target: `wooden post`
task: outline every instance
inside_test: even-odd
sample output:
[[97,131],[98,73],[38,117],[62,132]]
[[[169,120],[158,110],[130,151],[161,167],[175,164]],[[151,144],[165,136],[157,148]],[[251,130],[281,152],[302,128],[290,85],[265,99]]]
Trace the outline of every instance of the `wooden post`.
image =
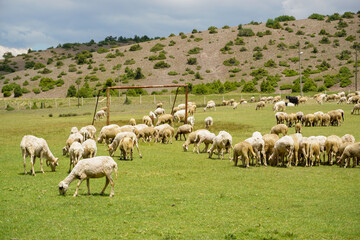
[[107,88],[107,125],[109,125],[109,113],[110,101],[109,92],[109,88]]
[[185,95],[186,93],[185,100],[185,115],[184,124],[187,124],[187,120],[188,112],[187,114],[188,110],[187,112],[188,108],[188,86],[186,86],[185,89]]
[[82,107],[83,105],[83,96],[82,98]]

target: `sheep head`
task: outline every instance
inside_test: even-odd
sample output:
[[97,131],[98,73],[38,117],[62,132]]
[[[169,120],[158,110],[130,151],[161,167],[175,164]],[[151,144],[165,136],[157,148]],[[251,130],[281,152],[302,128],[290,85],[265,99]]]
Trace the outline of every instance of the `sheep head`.
[[58,163],[58,158],[56,158],[52,160],[46,160],[47,167],[48,166],[50,166],[53,173],[54,171],[55,173],[56,166],[60,165]]
[[66,146],[62,148],[63,154],[64,155],[66,155],[68,152],[68,150]]
[[184,152],[187,152],[188,148],[189,147],[185,144],[183,144],[183,148]]
[[114,152],[115,152],[112,146],[110,145],[109,144],[107,151],[109,151],[109,154],[112,158],[114,156]]
[[63,181],[62,181],[58,184],[59,190],[59,194],[61,195],[65,195],[66,192],[69,186],[68,184]]

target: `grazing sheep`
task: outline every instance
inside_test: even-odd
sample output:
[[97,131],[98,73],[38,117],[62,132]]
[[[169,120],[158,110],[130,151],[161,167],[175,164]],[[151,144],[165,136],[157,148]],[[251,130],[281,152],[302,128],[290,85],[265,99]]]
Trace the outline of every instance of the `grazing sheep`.
[[320,167],[320,144],[318,140],[316,139],[310,139],[309,148],[309,161],[311,161],[311,168],[314,164],[314,158],[318,163]]
[[261,96],[260,101],[266,102],[267,101],[267,97],[262,97]]
[[287,114],[285,119],[288,126],[289,127],[290,127],[294,124],[296,123],[297,119],[297,115],[294,113],[289,113],[291,114]]
[[85,126],[85,127],[89,134],[89,136],[91,139],[95,139],[96,129],[93,125],[89,125]]
[[275,103],[281,101],[281,96],[275,96],[273,99],[272,103]]
[[86,158],[91,158],[95,157],[97,152],[97,148],[95,140],[91,139],[88,139],[82,143],[84,150],[82,157],[85,159]]
[[135,126],[136,124],[136,120],[133,118],[132,117],[129,121],[129,123],[131,126]]
[[165,128],[159,131],[158,135],[158,139],[161,139],[161,142],[164,143],[168,144],[170,142],[172,145],[172,139],[174,135],[174,130],[171,126],[170,128]]
[[355,143],[355,137],[353,135],[349,134],[345,134],[341,139],[344,144],[346,142]]
[[284,136],[287,135],[288,129],[288,127],[284,124],[278,124],[273,127],[272,128],[270,132],[271,134],[275,134],[279,135],[280,133],[284,135]]
[[253,102],[255,102],[255,97],[251,97],[250,100],[251,104]]
[[344,112],[345,114],[344,110],[340,109],[335,110],[341,113],[342,121],[344,121]]
[[355,112],[356,110],[358,115],[359,114],[360,108],[360,104],[356,104],[353,108],[351,112],[351,114],[355,114]]
[[30,156],[31,170],[32,175],[35,176],[35,172],[34,167],[36,157],[40,158],[40,160],[41,172],[44,173],[43,167],[43,163],[42,159],[46,157],[46,165],[48,166],[50,165],[52,171],[55,171],[56,166],[58,166],[58,158],[55,158],[54,156],[50,150],[47,143],[45,139],[36,137],[31,135],[25,135],[22,139],[20,145],[24,162],[24,171],[25,175],[27,174],[26,167],[26,157]]
[[358,142],[356,143],[350,144],[345,148],[343,153],[340,158],[338,162],[341,164],[345,159],[349,159],[346,162],[344,167],[346,168],[349,163],[350,166],[350,159],[352,156],[353,160],[353,167],[356,167],[357,163],[357,159],[360,159],[360,143]]
[[205,112],[207,109],[215,108],[214,109],[216,112],[216,105],[214,101],[210,100],[207,104],[205,108],[204,109]]
[[149,117],[151,118],[153,126],[155,124],[155,120],[157,117],[155,113],[151,111],[149,113]]
[[301,123],[296,123],[295,126],[295,133],[301,133],[302,125]]
[[158,119],[157,124],[156,122],[156,126],[159,126],[161,124],[167,123],[172,125],[173,121],[173,116],[170,114],[165,114],[161,115]]
[[174,121],[177,120],[177,122],[184,121],[185,117],[185,110],[180,110],[174,113]]
[[[309,150],[310,138],[304,137],[303,137],[300,142],[299,145],[299,151],[300,155],[304,161],[305,163],[306,168],[308,165]],[[300,158],[301,160],[301,157]]]
[[304,116],[303,112],[298,112],[296,113],[297,119],[298,122],[302,122],[302,120]]
[[294,150],[293,159],[296,167],[298,164],[298,158],[299,146],[300,142],[302,139],[303,138],[301,134],[300,133],[297,133],[289,135],[293,138],[294,142]]
[[220,131],[218,135],[213,139],[213,144],[211,148],[209,150],[209,158],[211,158],[214,150],[217,149],[218,155],[218,157],[219,159],[221,154],[221,159],[223,159],[223,151],[225,148],[226,152],[229,152],[229,159],[231,159],[231,149],[233,148],[232,143],[232,136],[228,133],[225,131]]
[[310,126],[314,126],[315,116],[314,114],[308,114],[304,116],[303,121],[304,123],[302,124],[306,127],[307,126],[312,127]]
[[337,104],[346,103],[347,100],[346,97],[340,97],[339,102],[338,100]]
[[110,182],[111,186],[111,192],[109,197],[114,197],[114,182],[111,176],[113,169],[115,172],[115,179],[117,179],[117,165],[115,161],[111,157],[105,156],[101,156],[92,158],[84,159],[77,164],[66,178],[58,184],[59,190],[59,195],[65,195],[68,188],[72,181],[79,179],[75,192],[73,196],[76,197],[81,183],[86,179],[87,180],[88,194],[89,196],[90,194],[89,178],[95,178],[106,177],[106,182],[104,187],[100,194],[103,195],[105,190]]
[[256,106],[255,110],[261,109],[262,107],[262,110],[265,106],[265,102],[263,101],[261,101],[257,103]]
[[69,151],[69,149],[73,142],[77,142],[82,143],[83,141],[83,135],[78,132],[79,133],[72,134],[69,136],[66,142],[66,144],[64,148],[62,149],[63,151],[63,155],[67,155]]
[[118,147],[120,143],[120,142],[123,138],[128,137],[132,139],[134,144],[136,147],[139,154],[139,157],[142,158],[142,156],[139,148],[138,145],[137,137],[136,137],[135,133],[131,132],[118,132],[113,141],[108,147],[109,154],[110,156],[114,156],[114,154]]
[[283,167],[284,165],[284,159],[286,155],[288,159],[287,167],[291,167],[291,159],[293,158],[294,148],[294,141],[292,137],[288,136],[284,136],[281,138],[275,143],[274,150],[273,154],[270,156],[269,161],[272,162],[276,161],[276,166],[278,166],[278,160],[281,159]]
[[300,97],[299,100],[299,104],[302,103],[304,103],[305,104],[308,99],[305,97]]
[[178,128],[175,135],[175,139],[178,140],[178,136],[180,136],[180,140],[181,140],[181,136],[185,136],[184,137],[186,141],[186,134],[191,133],[193,130],[193,126],[188,124],[184,124],[184,125],[178,127]]
[[280,111],[285,111],[286,107],[285,103],[284,101],[280,101],[276,103],[275,103],[273,107],[273,111],[277,112]]
[[190,133],[187,139],[183,145],[183,150],[186,152],[188,150],[188,146],[193,143],[194,143],[193,153],[194,151],[195,153],[195,148],[196,144],[195,139],[196,141],[196,136],[198,131],[202,130],[204,129],[201,129]]
[[102,143],[104,141],[104,139],[106,144],[110,144],[113,139],[115,138],[118,133],[123,132],[134,132],[134,127],[129,125],[120,127],[119,126],[115,124],[110,124],[112,125],[104,126],[101,130],[97,141],[98,143]]
[[69,151],[70,163],[68,174],[69,173],[71,172],[71,166],[75,167],[76,165],[80,160],[84,152],[84,149],[81,143],[77,142],[74,142],[70,147]]
[[330,124],[330,115],[326,113],[322,115],[321,120],[321,124],[319,125],[324,126],[329,126]]
[[102,110],[106,112],[107,112],[108,107],[107,109],[107,107],[103,107],[99,109]]
[[[291,103],[295,105],[298,105],[299,103],[299,98],[298,97],[290,96],[286,96],[286,99],[290,100],[289,101],[289,103],[287,104]],[[290,105],[286,105],[288,106]]]
[[244,141],[250,143],[253,149],[253,150],[256,154],[252,156],[256,157],[256,165],[257,167],[260,163],[261,165],[261,155],[263,156],[264,160],[264,165],[267,166],[267,164],[265,156],[265,152],[264,147],[265,143],[260,132],[254,132],[252,137],[249,138]]
[[324,113],[320,111],[318,112],[317,112],[313,114],[314,116],[313,126],[321,126],[322,118],[322,117],[324,114]]
[[[249,153],[251,153],[254,157],[255,155],[255,154],[252,148],[252,145],[249,143],[245,141],[241,142],[240,142],[235,145],[233,151],[233,156],[234,166],[237,166],[238,159],[239,157],[242,159],[242,163],[244,167],[249,168]],[[245,166],[245,162],[246,160],[246,164]]]
[[106,114],[104,110],[99,110],[101,111],[96,112],[94,119],[95,120],[101,119],[106,116]]
[[137,135],[138,142],[142,137],[143,141],[144,142],[150,142],[151,140],[156,138],[157,131],[156,130],[154,127],[148,127],[144,128],[140,130],[139,131]]
[[233,109],[236,109],[237,107],[240,103],[241,102],[234,102],[233,105]]
[[144,116],[142,119],[142,122],[148,126],[149,127],[153,127],[153,123],[152,119],[148,116]]
[[[269,161],[269,158],[270,156],[273,152],[274,147],[276,142],[277,141],[279,140],[279,136],[275,134],[265,134],[262,138],[264,141],[264,150],[265,154],[264,159],[265,157],[266,161]],[[272,163],[271,165],[273,165]]]
[[90,138],[90,134],[86,127],[82,127],[79,132],[83,137],[84,142],[85,141]]
[[333,158],[335,158],[339,149],[339,148],[342,143],[342,139],[339,137],[335,135],[328,136],[325,142],[325,147],[328,157],[328,164],[331,165],[333,164]]
[[203,151],[201,152],[207,152],[209,144],[212,144],[214,139],[216,135],[215,134],[210,132],[207,130],[199,130],[195,132],[197,133],[196,134],[194,142],[196,143],[197,151],[198,155],[200,153],[199,148],[200,144],[203,143],[205,144],[205,147]]
[[76,127],[72,127],[71,130],[70,134],[73,134],[79,132],[78,128]]
[[123,157],[124,158],[122,159],[127,160],[127,156],[129,152],[130,154],[130,159],[133,160],[133,152],[134,142],[132,138],[128,137],[125,137],[121,139],[119,145],[119,150],[121,151],[120,160],[122,155]]
[[163,103],[162,102],[158,102],[160,103],[157,103],[156,108],[162,108],[163,107]]
[[189,114],[189,115],[193,115],[196,111],[196,105],[193,105],[189,106],[188,110]]
[[333,126],[341,126],[341,122],[342,116],[341,112],[336,110],[331,110],[333,111],[329,111],[328,113],[330,117],[330,124]]
[[275,115],[275,117],[278,125],[279,124],[284,124],[287,117],[287,113],[281,112],[277,112]]
[[165,114],[165,110],[162,108],[157,108],[154,112],[157,118],[158,117],[161,115]]
[[209,118],[208,116],[205,120],[205,128],[207,129],[211,126],[213,125],[213,118],[209,116]]
[[[340,168],[342,166],[343,162],[344,161],[340,161],[340,157],[341,157],[345,149],[348,145],[353,144],[354,143],[348,142],[343,142],[340,146],[338,151],[336,155],[336,159],[338,159],[337,164],[339,164]],[[344,159],[346,162],[351,159],[345,158],[347,159]]]
[[320,153],[324,154],[323,155],[323,162],[325,162],[325,144],[327,137],[323,136],[311,136],[307,138],[311,139],[309,140],[313,139],[317,139],[319,141],[320,147]]
[[193,116],[187,118],[187,123],[193,126],[194,126],[195,122],[195,117]]

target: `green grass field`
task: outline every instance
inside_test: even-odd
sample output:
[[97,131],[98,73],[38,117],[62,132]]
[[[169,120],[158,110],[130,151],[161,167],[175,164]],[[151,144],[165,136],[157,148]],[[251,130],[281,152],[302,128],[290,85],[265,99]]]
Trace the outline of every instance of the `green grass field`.
[[[139,143],[144,158],[140,159],[135,149],[133,161],[120,161],[118,150],[114,157],[119,167],[118,178],[115,182],[115,196],[109,199],[110,187],[106,190],[106,196],[99,196],[105,182],[104,178],[90,180],[91,196],[87,195],[86,182],[81,185],[78,198],[72,197],[77,181],[71,184],[65,197],[58,194],[58,183],[67,176],[69,159],[62,155],[62,149],[73,125],[79,127],[91,124],[92,115],[82,115],[93,111],[94,105],[87,105],[81,108],[71,107],[6,112],[0,111],[0,194],[0,239],[188,239],[360,239],[360,167],[343,169],[336,166],[278,168],[274,167],[234,167],[230,160],[209,159],[207,154],[192,153],[192,145],[189,152],[182,152],[183,141],[175,141],[171,144]],[[218,107],[216,111],[203,112],[200,107],[195,115],[195,129],[204,128],[204,119],[208,116],[214,117],[214,125],[210,130],[216,134],[222,129],[232,134],[234,144],[251,136],[255,130],[265,135],[276,122],[270,104],[263,110],[255,111],[255,104],[239,105],[235,111],[230,107]],[[45,174],[41,173],[38,158],[35,166],[36,176],[24,175],[23,162],[19,145],[23,136],[28,134],[45,138],[53,154],[59,158],[60,165],[54,173],[44,164]],[[293,108],[287,108],[287,112],[303,111],[305,114],[341,108],[345,110],[345,121],[341,127],[319,127],[303,128],[303,136],[335,134],[341,136],[347,133],[353,134],[358,142],[360,138],[360,115],[349,115],[353,105],[338,105],[330,102],[320,106],[311,103]],[[148,101],[141,104],[122,105],[118,104],[112,106],[111,123],[125,125],[132,116],[140,123],[142,117],[154,109],[154,104]],[[104,145],[98,144],[98,156],[109,155]],[[105,120],[94,123],[98,134]],[[63,113],[78,113],[73,117],[58,117]],[[202,98],[190,97],[189,101],[202,102]],[[28,157],[26,170],[30,171],[30,161]],[[169,111],[169,102],[164,108]],[[294,127],[288,133],[294,133]]]

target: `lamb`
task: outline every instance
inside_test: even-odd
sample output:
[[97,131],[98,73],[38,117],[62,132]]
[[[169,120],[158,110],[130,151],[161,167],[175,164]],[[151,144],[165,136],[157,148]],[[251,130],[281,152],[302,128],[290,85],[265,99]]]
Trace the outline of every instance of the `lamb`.
[[129,121],[129,123],[131,126],[135,126],[136,124],[136,120],[133,118],[132,117]]
[[173,116],[170,114],[165,114],[161,115],[158,119],[157,124],[156,122],[156,126],[160,126],[158,125],[166,123],[172,124],[173,122]]
[[302,125],[301,123],[296,123],[295,126],[295,133],[301,133]]
[[86,158],[91,158],[95,157],[97,152],[97,148],[95,140],[91,139],[88,139],[82,143],[84,150],[82,157],[85,159]]
[[139,148],[138,145],[137,137],[136,137],[135,133],[131,132],[119,132],[115,137],[112,143],[108,146],[108,150],[111,157],[115,155],[114,154],[119,145],[121,140],[126,137],[128,137],[132,139],[134,144],[136,147],[139,154],[139,157],[142,158],[142,156]]
[[265,152],[264,147],[265,143],[260,132],[255,132],[252,137],[245,140],[245,142],[246,142],[250,143],[256,155],[252,155],[257,158],[256,165],[257,167],[260,162],[261,164],[261,154],[264,158],[264,165],[267,166],[267,163],[265,157]]
[[178,136],[180,136],[180,140],[181,140],[181,136],[185,136],[184,137],[186,141],[186,134],[191,133],[193,130],[193,126],[188,124],[184,124],[184,125],[178,127],[177,131],[175,135],[175,139],[178,140]]
[[200,144],[203,143],[205,144],[205,149],[201,152],[207,152],[209,144],[212,144],[214,139],[216,135],[215,134],[210,132],[207,130],[200,130],[196,131],[196,134],[194,142],[196,143],[197,151],[198,155],[200,153],[199,148]]
[[271,134],[275,134],[279,135],[281,132],[284,136],[287,135],[288,129],[288,127],[284,124],[278,124],[273,127],[272,128],[270,132]]
[[[243,141],[244,142],[240,142],[235,145],[233,151],[233,156],[234,166],[237,166],[238,158],[241,157],[243,166],[247,168],[249,168],[249,153],[251,153],[254,157],[255,155],[255,154],[250,143]],[[245,166],[245,162],[246,160],[246,164]]]
[[355,143],[355,137],[353,135],[349,134],[345,134],[341,139],[344,144],[346,142]]
[[148,116],[144,116],[142,119],[142,122],[148,126],[149,127],[153,127],[153,123],[152,119]]
[[257,110],[265,107],[265,102],[263,101],[261,101],[257,103],[256,106],[255,110]]
[[137,137],[137,138],[139,141],[142,137],[144,143],[146,141],[148,142],[152,141],[151,140],[156,138],[157,131],[156,130],[154,127],[147,127],[142,129],[138,132]]
[[106,116],[106,114],[104,110],[99,110],[101,111],[96,112],[94,119],[95,120],[101,119]]
[[82,143],[83,141],[83,135],[82,135],[79,133],[74,133],[76,134],[71,134],[68,138],[66,142],[66,144],[64,148],[62,149],[63,151],[63,155],[67,155],[69,151],[70,147],[71,146],[73,142],[77,142]]
[[339,148],[342,143],[342,139],[339,137],[335,135],[328,136],[325,142],[325,148],[328,155],[328,162],[331,166],[333,163],[333,157],[336,157],[337,151],[338,153]]
[[174,121],[177,120],[177,122],[183,121],[185,118],[185,110],[180,110],[176,112],[175,111],[174,117]]
[[270,156],[269,161],[273,161],[272,162],[276,160],[276,166],[278,166],[278,162],[279,158],[282,160],[282,164],[284,165],[284,161],[285,155],[286,155],[288,159],[288,163],[287,166],[290,167],[291,165],[291,159],[293,158],[294,146],[294,141],[292,137],[288,136],[284,136],[281,138],[275,143],[274,150],[273,154]]
[[165,114],[165,110],[162,108],[157,108],[154,112],[157,118],[158,117],[161,115]]
[[[356,142],[358,143],[349,144],[344,150],[344,151],[339,160],[339,162],[340,164],[343,160],[353,158],[353,167],[356,167],[357,163],[357,159],[359,159],[360,157],[360,142]],[[346,168],[348,164],[351,161],[346,161],[346,163],[344,167]]]
[[217,149],[218,155],[218,157],[219,159],[221,154],[221,159],[223,159],[223,150],[226,149],[226,152],[229,152],[229,159],[231,159],[231,149],[233,148],[232,143],[232,136],[228,133],[225,131],[220,131],[218,135],[213,139],[213,144],[211,148],[209,150],[209,158],[211,158],[214,150]]
[[[133,152],[134,142],[132,138],[128,137],[125,137],[121,139],[119,144],[119,148],[121,152],[121,155],[122,155],[124,160],[127,160],[127,155],[130,151],[130,159],[133,160]],[[121,160],[121,156],[120,157]]]
[[209,101],[204,109],[205,112],[207,109],[215,108],[214,109],[216,112],[216,106],[215,102],[211,100],[212,101]]
[[284,101],[280,101],[276,103],[275,103],[273,107],[273,111],[277,112],[281,110],[281,111],[285,111],[286,106]]
[[[279,136],[275,134],[265,134],[262,138],[264,141],[264,150],[265,154],[264,158],[268,161],[270,156],[273,152],[274,147],[276,142],[277,141],[279,140]],[[271,165],[273,165],[272,163]]]
[[187,118],[187,123],[193,126],[194,126],[195,122],[195,117],[193,116]]
[[195,143],[197,132],[204,129],[201,129],[194,132],[191,132],[188,137],[184,144],[183,145],[183,150],[186,152],[188,150],[188,146],[193,143],[194,143],[193,153],[194,151],[195,153],[195,149],[196,141]]
[[71,130],[70,134],[73,134],[79,132],[78,128],[76,127],[72,127]]
[[109,197],[114,197],[114,182],[111,176],[113,169],[115,172],[115,179],[117,179],[117,170],[118,170],[116,162],[110,157],[106,156],[100,156],[98,157],[84,159],[77,164],[66,178],[58,184],[59,190],[59,195],[65,195],[68,188],[72,181],[79,179],[75,192],[73,196],[75,197],[78,195],[78,191],[81,183],[86,179],[87,180],[88,194],[89,196],[90,194],[89,178],[95,178],[106,177],[106,182],[104,187],[100,194],[103,195],[110,181],[111,187],[111,192]]
[[205,120],[205,128],[207,129],[211,126],[213,125],[213,118],[209,116],[209,118],[208,116]]
[[84,149],[81,143],[77,142],[74,142],[70,147],[69,152],[70,160],[70,164],[68,173],[72,172],[71,171],[71,166],[75,167],[76,165],[80,160],[83,154],[84,150]]
[[351,112],[351,114],[355,114],[355,112],[356,110],[358,115],[359,114],[360,108],[360,103],[356,104],[353,108]]
[[55,171],[56,166],[58,166],[58,158],[55,158],[54,156],[50,150],[47,143],[45,139],[36,137],[31,135],[25,135],[22,139],[20,145],[24,162],[24,171],[25,175],[27,174],[26,167],[26,157],[30,156],[31,170],[32,175],[35,176],[35,172],[34,167],[36,157],[40,158],[40,160],[41,172],[44,173],[43,167],[43,163],[42,159],[46,157],[46,165],[48,166],[50,165],[52,171]]

